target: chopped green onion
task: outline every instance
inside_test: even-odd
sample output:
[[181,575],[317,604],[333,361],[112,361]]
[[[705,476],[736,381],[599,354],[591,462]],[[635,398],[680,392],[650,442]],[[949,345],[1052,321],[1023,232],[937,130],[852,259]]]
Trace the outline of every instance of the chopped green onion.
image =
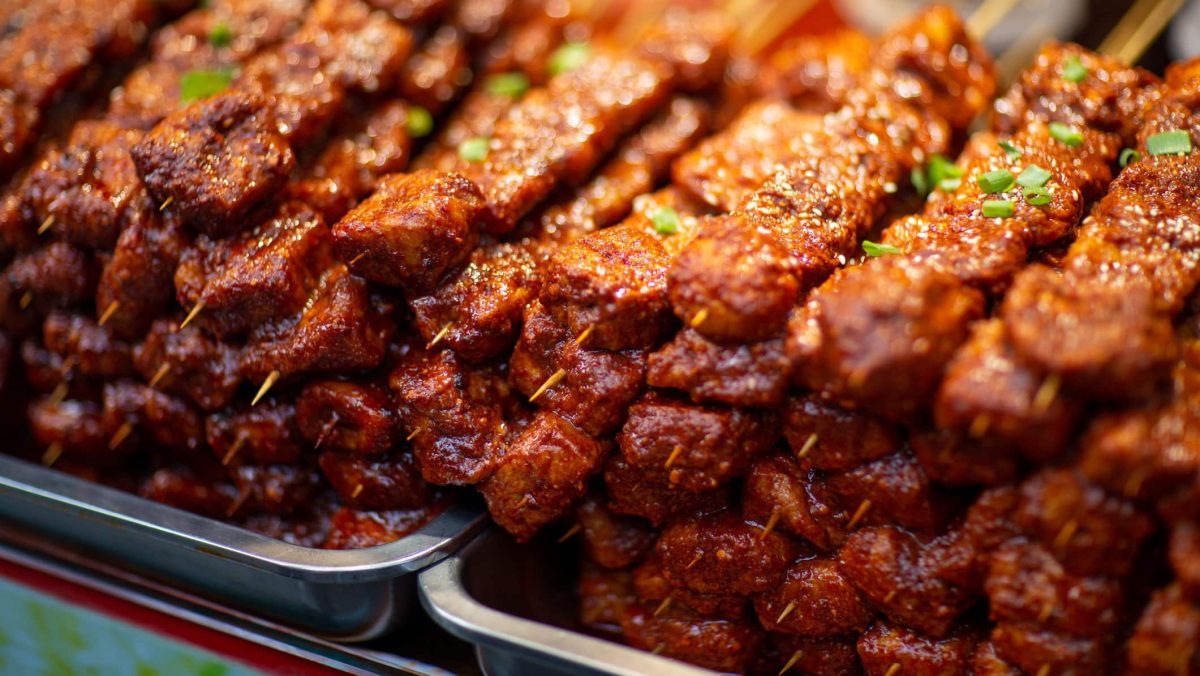
[[1051,199],[1051,194],[1049,190],[1039,186],[1029,187],[1024,190],[1024,196],[1026,203],[1035,206],[1044,206],[1050,203]]
[[475,137],[463,141],[458,148],[459,155],[464,161],[471,162],[479,162],[485,160],[488,154],[489,144],[489,139],[482,137]]
[[910,176],[912,185],[917,192],[922,196],[928,195],[930,191],[930,185],[929,180],[923,168],[918,166],[913,168]]
[[233,79],[233,69],[227,68],[223,69],[197,69],[186,72],[182,75],[179,85],[179,95],[181,103],[189,103],[196,100],[207,98],[224,90],[230,85]]
[[1140,160],[1141,156],[1140,152],[1131,148],[1124,148],[1121,152],[1119,158],[1119,165],[1123,168],[1133,162]]
[[1017,178],[1016,183],[1024,188],[1039,188],[1044,186],[1052,176],[1051,172],[1035,164],[1031,164],[1025,168]]
[[1010,171],[1001,169],[987,172],[977,176],[976,181],[985,194],[991,194],[1004,192],[1012,188],[1015,183],[1015,179],[1013,175]]
[[1013,202],[1010,200],[985,200],[982,204],[982,212],[984,217],[992,217],[1005,218],[1013,216],[1015,209]]
[[578,68],[584,64],[590,57],[591,50],[589,44],[582,42],[568,42],[557,49],[551,56],[549,60],[549,72],[553,75],[558,75]]
[[486,88],[489,94],[507,96],[513,98],[517,98],[521,96],[528,90],[530,83],[527,75],[520,72],[510,72],[493,75],[487,79]]
[[217,47],[221,47],[229,45],[233,39],[233,35],[230,27],[226,22],[222,21],[213,26],[209,31],[207,37],[210,44]]
[[946,178],[939,182],[938,186],[942,191],[951,192],[958,189],[961,185],[961,178],[955,177],[951,178]]
[[1013,160],[1019,159],[1022,155],[1022,151],[1008,141],[998,141],[998,144],[1005,152],[1008,157]]
[[945,157],[939,154],[932,155],[927,164],[927,172],[931,185],[940,185],[946,178],[957,178],[963,176],[963,170],[957,166],[951,161]]
[[862,243],[862,247],[865,253],[870,257],[877,257],[885,255],[892,255],[903,253],[898,247],[892,245],[864,240]]
[[432,132],[434,124],[433,118],[430,112],[426,108],[419,106],[412,106],[407,109],[407,117],[405,122],[407,134],[412,138],[421,138],[427,136]]
[[680,223],[678,213],[673,208],[665,207],[656,212],[652,219],[655,231],[658,235],[672,235],[678,232]]
[[1181,130],[1173,130],[1152,135],[1146,141],[1147,150],[1151,155],[1186,154],[1192,150],[1191,139],[1187,131]]
[[1070,147],[1076,147],[1082,144],[1083,140],[1082,133],[1069,125],[1059,122],[1051,122],[1048,127],[1051,137]]
[[1066,79],[1072,82],[1078,83],[1084,80],[1087,76],[1089,72],[1087,67],[1083,65],[1078,56],[1072,55],[1066,59],[1063,65],[1062,72],[1062,76]]

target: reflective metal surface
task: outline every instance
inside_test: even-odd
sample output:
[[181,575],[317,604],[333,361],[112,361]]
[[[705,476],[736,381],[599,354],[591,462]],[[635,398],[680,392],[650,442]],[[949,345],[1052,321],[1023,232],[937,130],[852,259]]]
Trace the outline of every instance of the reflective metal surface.
[[334,551],[297,546],[54,471],[12,457],[0,456],[0,519],[151,578],[319,636],[346,641],[366,640],[384,633],[413,611],[413,573],[441,559],[472,535],[484,522],[484,512],[474,504],[457,503],[414,533],[388,545],[358,550]]

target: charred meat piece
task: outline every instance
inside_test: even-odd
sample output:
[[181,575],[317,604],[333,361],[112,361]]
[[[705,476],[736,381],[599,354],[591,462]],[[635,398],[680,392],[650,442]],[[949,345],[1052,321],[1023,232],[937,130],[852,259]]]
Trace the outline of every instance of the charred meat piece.
[[479,487],[494,520],[521,541],[529,540],[546,524],[568,514],[573,503],[586,492],[588,479],[599,470],[608,449],[607,444],[591,438],[562,418],[552,413],[541,412],[513,441],[497,464],[494,474]]
[[834,558],[819,557],[799,560],[789,568],[783,581],[775,588],[754,598],[754,605],[760,622],[767,630],[817,637],[829,637],[860,632],[866,628],[874,616],[874,612],[863,598]]
[[423,481],[411,455],[406,453],[396,453],[381,459],[364,458],[359,455],[326,450],[320,456],[319,462],[322,473],[337,493],[340,501],[353,509],[366,510],[394,510],[417,509],[430,503],[433,496],[431,488]]
[[822,470],[846,470],[894,453],[900,446],[897,432],[890,423],[868,413],[842,408],[825,402],[814,396],[790,398],[784,410],[783,433],[792,451],[804,466]]
[[479,221],[485,216],[487,206],[475,185],[461,175],[423,170],[410,174],[393,175],[383,180],[374,194],[342,219],[333,227],[335,251],[340,258],[349,262],[353,271],[373,281],[400,287],[409,292],[421,292],[434,288],[446,273],[465,262],[478,240]]
[[784,350],[784,340],[780,338],[744,345],[722,345],[706,338],[694,329],[684,327],[671,341],[649,356],[647,382],[655,387],[683,390],[697,403],[718,403],[741,407],[774,408],[782,402],[790,377],[790,362]]
[[30,433],[39,447],[46,448],[56,444],[66,456],[84,460],[91,464],[112,464],[133,449],[132,445],[113,450],[109,450],[109,442],[117,427],[105,414],[100,404],[85,400],[73,400],[55,401],[46,396],[30,403],[27,412]]
[[909,447],[930,479],[939,483],[957,486],[970,486],[974,485],[997,486],[1010,484],[1018,479],[1023,469],[1020,459],[1005,446],[992,443],[989,438],[976,439],[943,430],[928,429],[910,431]]
[[64,242],[54,242],[46,246],[17,257],[4,272],[13,298],[20,300],[22,310],[27,305],[44,312],[54,308],[67,309],[88,303],[94,291],[98,273],[96,261],[87,253]]
[[821,550],[828,550],[832,540],[826,529],[826,513],[831,509],[809,490],[815,477],[790,455],[780,453],[755,460],[746,476],[743,487],[742,504],[746,516],[758,523],[767,524],[774,520],[781,529],[801,537]]
[[113,433],[108,445],[112,450],[127,445],[136,448],[142,445],[175,453],[181,458],[186,458],[205,445],[205,422],[203,417],[183,400],[131,381],[112,381],[105,384],[103,391],[104,414]]
[[138,493],[141,497],[191,512],[215,518],[227,518],[238,509],[238,491],[232,482],[183,466],[158,468],[138,487]]
[[319,488],[319,474],[310,468],[300,465],[242,465],[231,472],[238,494],[234,513],[261,512],[278,515],[292,514],[309,503],[314,497]]
[[231,401],[242,378],[237,347],[211,338],[192,325],[180,330],[175,322],[163,319],[153,323],[144,341],[133,348],[134,365],[146,381],[163,390],[187,398],[205,411],[214,411],[224,407]]
[[277,193],[283,186],[296,161],[286,139],[276,129],[273,117],[263,98],[232,90],[200,101],[165,119],[132,148],[131,154],[146,187],[158,203],[172,197],[172,208],[182,214],[189,224],[206,234],[218,236],[242,229],[250,210],[258,203]]
[[688,662],[698,666],[723,672],[743,673],[754,657],[762,640],[762,632],[753,622],[744,620],[708,619],[685,610],[667,610],[657,615],[649,608],[635,604],[628,607],[621,619],[622,633],[629,644],[644,650],[658,650],[661,654]]
[[585,554],[588,559],[602,567],[612,569],[627,568],[637,563],[653,548],[654,532],[643,522],[637,519],[618,515],[610,511],[598,496],[593,495],[585,499],[576,507],[575,514],[579,526]]
[[767,673],[778,673],[785,665],[792,664],[791,668],[801,673],[820,674],[830,676],[857,676],[863,673],[857,650],[855,636],[847,636],[828,638],[818,638],[771,632],[770,637],[772,646],[777,653],[777,660]]
[[206,440],[214,455],[224,467],[237,467],[245,464],[264,465],[283,465],[297,463],[305,452],[306,447],[297,427],[296,408],[289,402],[265,400],[252,407],[226,410],[212,414],[206,418]]
[[581,560],[577,593],[580,601],[579,620],[584,626],[595,630],[614,631],[619,627],[620,619],[626,607],[635,601],[630,586],[631,573],[624,570],[611,570],[600,567],[586,560]]
[[407,62],[400,77],[399,88],[407,99],[435,113],[444,109],[472,76],[470,57],[468,50],[469,36],[456,25],[443,25],[431,36],[421,44]]
[[611,455],[604,468],[604,479],[609,497],[608,506],[614,513],[642,517],[656,527],[660,526],[672,517],[681,514],[714,512],[728,506],[731,501],[727,486],[712,491],[700,492],[683,491],[668,484],[659,483],[649,479],[642,472],[628,464],[620,453]]
[[150,219],[133,223],[121,232],[111,259],[104,265],[96,288],[95,305],[100,314],[112,311],[105,324],[119,337],[126,340],[134,340],[143,336],[149,331],[154,320],[168,312],[175,298],[174,275],[183,253],[191,244],[189,233],[175,217],[167,216],[160,219]]
[[1200,640],[1200,608],[1184,600],[1180,595],[1178,586],[1170,586],[1155,593],[1140,617],[1126,647],[1129,671],[1150,676],[1169,676],[1182,673],[1195,673],[1200,667],[1200,657],[1196,648]]
[[[979,638],[978,633],[969,627],[964,627],[944,638],[938,639],[929,638],[911,630],[879,621],[859,637],[857,645],[864,671],[870,676],[882,676],[888,672],[925,676],[950,674],[965,675],[969,673],[971,657]],[[899,669],[894,668],[898,663]]]
[[79,315],[69,315],[55,312],[49,315],[43,323],[43,344],[50,350],[71,363],[82,375],[102,380],[119,378],[134,375],[130,346],[112,336],[111,332],[90,319]]
[[852,530],[854,525],[896,524],[917,532],[931,533],[937,530],[949,518],[952,499],[942,488],[932,484],[919,464],[907,451],[901,451],[845,471],[827,474],[814,489],[833,510],[831,516],[834,532]]
[[1018,624],[1002,622],[994,627],[990,635],[990,639],[999,657],[1025,673],[1033,673],[1048,667],[1053,674],[1070,671],[1076,673],[1103,673],[1105,666],[1111,664],[1113,659],[1103,639],[1075,637],[1041,629],[1038,625]]
[[319,217],[305,206],[293,203],[282,207],[272,219],[255,228],[225,240],[199,239],[196,247],[186,251],[175,274],[176,291],[180,304],[190,308],[202,302],[204,307],[196,317],[197,324],[221,338],[239,335],[302,310],[330,264],[330,233]]
[[868,37],[854,30],[842,29],[827,34],[807,36],[790,40],[768,57],[756,77],[754,89],[764,95],[786,101],[802,109],[820,112],[831,112],[841,106],[850,91],[859,85],[858,81],[868,70],[872,47]]
[[700,593],[715,594],[751,594],[764,592],[776,587],[784,580],[786,571],[798,552],[797,545],[780,532],[764,533],[764,528],[745,521],[736,511],[724,511],[713,515],[685,518],[669,524],[663,531],[657,544],[657,552],[662,558],[665,574],[672,583]]
[[638,601],[655,604],[664,609],[677,605],[709,618],[723,618],[733,620],[741,620],[747,617],[748,600],[745,596],[733,594],[708,594],[695,592],[671,583],[664,573],[660,555],[652,552],[644,562],[633,570],[632,583],[634,592]]
[[[386,391],[374,385],[337,380],[315,380],[305,385],[296,402],[297,423],[304,438],[316,448],[326,448],[362,456],[375,456],[388,453],[400,444],[401,436],[400,424],[390,397]],[[400,507],[374,508],[387,509]]]
[[369,511],[359,511],[346,507],[341,508],[334,514],[328,536],[324,544],[325,549],[355,549],[371,547],[395,541],[417,530],[435,516],[442,509],[442,505],[434,504],[411,510]]
[[630,406],[628,418],[617,438],[622,454],[630,465],[641,470],[648,478],[692,491],[711,490],[742,474],[755,456],[768,450],[777,440],[774,417],[768,414],[681,402],[651,395]]

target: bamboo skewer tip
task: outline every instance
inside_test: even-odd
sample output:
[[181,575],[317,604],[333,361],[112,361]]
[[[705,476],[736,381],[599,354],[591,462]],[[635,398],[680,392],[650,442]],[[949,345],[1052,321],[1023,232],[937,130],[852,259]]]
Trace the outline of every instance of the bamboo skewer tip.
[[269,373],[254,397],[251,403],[251,407],[255,405],[261,400],[280,378],[281,374],[277,369]]
[[204,301],[200,299],[192,308],[184,319],[177,328],[177,331],[182,330],[191,322],[195,319],[203,309],[205,305]]

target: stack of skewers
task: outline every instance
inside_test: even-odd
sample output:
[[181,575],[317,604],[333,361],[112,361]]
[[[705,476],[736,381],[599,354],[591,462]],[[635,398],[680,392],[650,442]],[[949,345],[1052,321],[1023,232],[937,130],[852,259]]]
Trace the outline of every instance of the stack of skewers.
[[[874,40],[852,32],[788,41],[759,54],[798,8],[779,2],[747,33],[729,12],[632,11],[506,0],[214,0],[206,7],[127,0],[98,17],[72,1],[73,12],[9,11],[0,45],[5,186],[0,212],[0,389],[35,393],[22,412],[42,463],[296,542],[325,547],[363,547],[396,539],[434,514],[456,487],[475,486],[498,524],[522,541],[540,534],[581,541],[581,622],[641,647],[718,670],[755,673],[1200,674],[1200,151],[1200,64],[1176,64],[1162,78],[1077,45],[1048,44],[997,100],[992,61],[954,12],[935,6]],[[990,109],[985,130],[967,132]]]

